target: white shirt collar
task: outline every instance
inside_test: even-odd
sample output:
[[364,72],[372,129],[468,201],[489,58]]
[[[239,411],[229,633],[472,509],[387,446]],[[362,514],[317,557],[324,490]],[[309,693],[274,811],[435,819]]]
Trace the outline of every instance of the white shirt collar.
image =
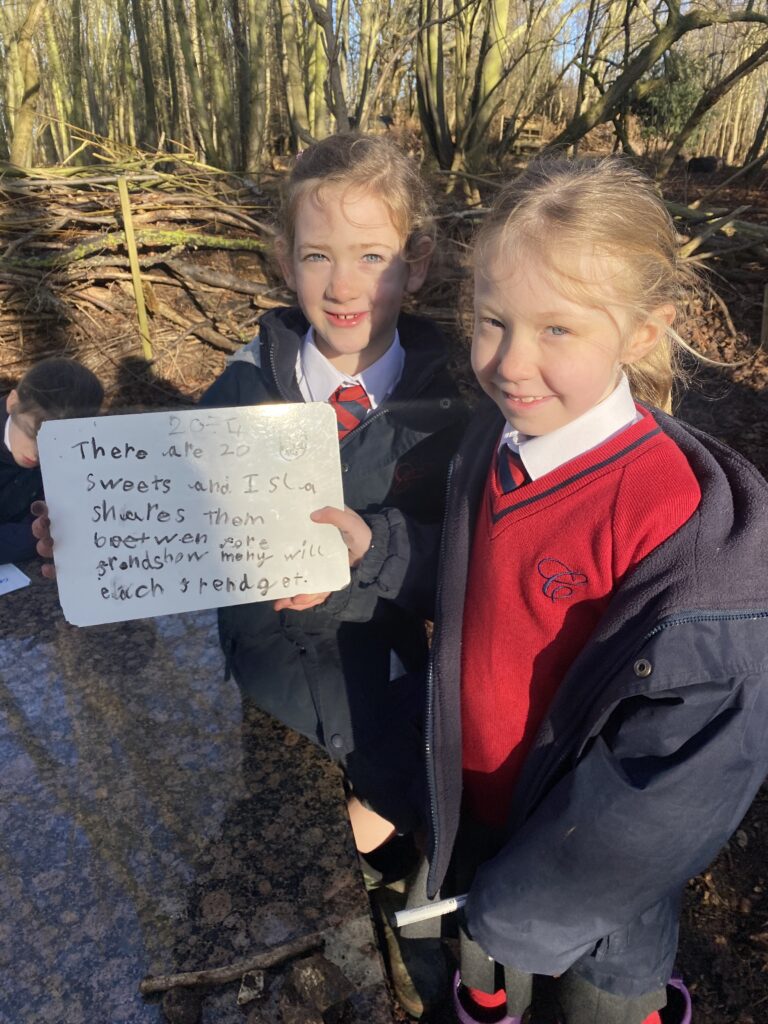
[[377,408],[392,392],[402,376],[405,354],[396,329],[393,341],[387,350],[377,361],[355,376],[343,374],[324,357],[315,344],[313,329],[311,325],[300,347],[297,360],[296,373],[299,388],[305,401],[326,401],[341,384],[350,383],[361,384],[367,393],[372,409]]
[[8,414],[5,425],[4,432],[4,443],[7,449],[10,450],[10,414]]
[[642,418],[638,412],[631,394],[626,374],[622,374],[619,384],[609,396],[592,408],[564,426],[544,435],[529,437],[507,425],[503,431],[499,446],[506,444],[514,451],[518,453],[527,473],[531,480],[535,480],[558,468],[565,463],[591,450]]

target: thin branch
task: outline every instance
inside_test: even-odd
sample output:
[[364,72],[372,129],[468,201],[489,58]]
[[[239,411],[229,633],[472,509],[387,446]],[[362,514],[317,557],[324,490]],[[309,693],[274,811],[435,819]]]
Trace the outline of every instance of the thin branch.
[[250,971],[268,969],[288,960],[322,947],[324,943],[323,933],[318,932],[300,938],[255,955],[237,963],[216,968],[211,968],[171,975],[148,976],[139,984],[139,992],[144,996],[174,988],[224,984],[237,980]]

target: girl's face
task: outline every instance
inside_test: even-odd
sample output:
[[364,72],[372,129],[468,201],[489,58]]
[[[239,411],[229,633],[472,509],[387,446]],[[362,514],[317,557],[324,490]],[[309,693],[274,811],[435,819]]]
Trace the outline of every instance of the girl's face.
[[[611,302],[611,285],[604,285],[608,301],[604,308],[584,305],[565,296],[552,282],[552,274],[535,258],[513,263],[495,259],[475,273],[475,324],[472,347],[472,367],[483,389],[496,403],[511,426],[529,436],[541,436],[564,426],[598,404],[612,392],[618,382],[621,366],[643,357],[657,342],[661,332],[650,322],[632,329],[625,312]],[[597,283],[606,279],[606,261],[582,257],[575,266],[581,279]],[[661,312],[661,318],[670,322],[673,313]]]
[[315,342],[322,354],[342,372],[354,375],[365,369],[381,357],[391,344],[404,295],[418,289],[425,279],[430,257],[425,255],[411,262],[405,260],[404,243],[392,221],[386,206],[376,194],[333,185],[304,197],[298,205],[293,250],[280,256],[280,265],[287,283],[296,292],[299,305],[314,329]]
[[18,465],[28,469],[38,465],[37,433],[40,425],[30,413],[21,413],[17,411],[19,400],[15,389],[8,394],[6,401],[6,407],[10,416],[9,437],[9,445],[12,456]]

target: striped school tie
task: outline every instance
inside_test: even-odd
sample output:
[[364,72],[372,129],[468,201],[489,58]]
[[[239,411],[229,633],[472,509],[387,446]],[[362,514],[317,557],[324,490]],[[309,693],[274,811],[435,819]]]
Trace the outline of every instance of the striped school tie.
[[502,490],[506,495],[530,480],[518,453],[513,451],[506,443],[498,453],[497,468],[499,483]]
[[340,385],[328,400],[336,412],[338,431],[338,439],[341,440],[363,420],[371,407],[370,400],[362,385]]

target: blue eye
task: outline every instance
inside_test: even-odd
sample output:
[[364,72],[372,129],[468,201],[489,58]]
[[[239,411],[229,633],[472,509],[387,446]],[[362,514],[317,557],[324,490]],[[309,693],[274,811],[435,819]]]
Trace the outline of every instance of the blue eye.
[[373,253],[368,253],[363,255],[362,260],[367,263],[376,264],[384,262],[384,257],[379,254]]
[[494,317],[488,316],[482,316],[478,318],[480,324],[490,327],[502,330],[504,329],[504,325],[501,321]]
[[326,260],[327,257],[324,254],[316,252],[312,252],[305,254],[302,258],[302,262],[320,262]]
[[553,336],[557,337],[561,337],[571,333],[566,329],[555,325],[551,325],[546,329],[551,332]]

